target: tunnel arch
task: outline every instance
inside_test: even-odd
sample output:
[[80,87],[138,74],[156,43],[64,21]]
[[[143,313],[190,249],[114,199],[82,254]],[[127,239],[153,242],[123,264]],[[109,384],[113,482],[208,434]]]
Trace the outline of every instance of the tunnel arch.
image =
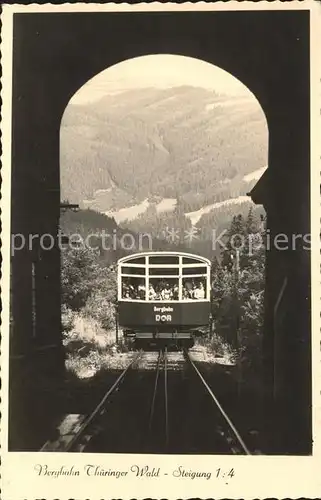
[[204,56],[204,54],[193,51],[173,51],[167,52],[137,52],[131,53],[120,59],[115,58],[111,63],[105,66],[103,62],[100,63],[99,68],[96,72],[89,71],[81,76],[78,82],[74,84],[72,89],[67,92],[65,98],[65,105],[61,117],[62,122],[64,114],[69,105],[77,94],[82,91],[85,86],[90,82],[94,80],[107,71],[115,69],[129,62],[133,62],[149,58],[156,58],[159,56],[168,56],[179,59],[183,59],[196,61],[205,66],[215,68],[227,74],[241,85],[249,92],[258,103],[261,108],[266,120],[268,127],[268,106],[264,94],[260,92],[259,87],[255,82],[248,74],[238,70],[234,60],[233,64],[226,64],[226,61],[220,63],[220,57],[209,58]]

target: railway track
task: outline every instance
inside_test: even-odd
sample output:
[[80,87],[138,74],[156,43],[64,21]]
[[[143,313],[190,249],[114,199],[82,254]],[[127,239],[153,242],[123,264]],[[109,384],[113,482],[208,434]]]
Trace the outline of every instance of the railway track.
[[155,410],[155,406],[159,379],[161,363],[162,359],[163,356],[162,351],[159,351],[156,369],[155,379],[153,392],[150,411],[148,430],[149,439],[152,433],[153,425]]
[[232,421],[225,411],[212,390],[201,373],[197,367],[195,363],[191,358],[187,350],[184,350],[184,356],[186,360],[192,368],[196,376],[201,383],[212,400],[217,411],[224,421],[227,428],[227,432],[223,430],[221,426],[220,427],[219,432],[223,439],[225,439],[227,443],[233,454],[241,454],[251,455],[249,450],[244,441],[240,435]]
[[168,450],[169,442],[169,429],[168,408],[168,365],[167,352],[167,348],[165,348],[164,353],[164,391],[165,413],[165,450]]
[[[41,451],[61,451],[124,452],[132,446],[132,452],[171,453],[190,453],[197,452],[197,438],[195,434],[197,426],[201,428],[201,439],[205,439],[206,453],[218,453],[251,454],[236,428],[188,352],[172,353],[165,348],[153,353],[145,353],[141,352],[134,356],[104,395],[91,413],[80,421],[78,426],[68,440],[55,447],[44,446]],[[148,365],[148,379],[136,370],[130,370],[143,356]],[[126,386],[119,390],[126,378]],[[150,389],[149,404],[147,395]],[[195,439],[196,447],[191,444]],[[204,387],[205,392],[198,389]],[[209,418],[209,414],[214,416]]]
[[[60,451],[70,452],[74,451],[83,452],[94,435],[95,435],[101,430],[97,422],[99,418],[105,413],[107,405],[110,399],[119,389],[130,369],[139,361],[142,356],[142,352],[135,356],[121,373],[111,387],[109,388],[93,411],[84,419],[76,433],[74,433],[72,437],[65,446],[63,450],[55,450]],[[49,447],[47,442],[41,450],[42,451],[47,451]]]
[[[169,367],[176,369],[181,368],[184,363],[186,372],[186,364],[191,367],[198,382],[200,382],[213,403],[214,408],[213,417],[214,426],[212,432],[217,433],[219,445],[213,446],[211,451],[214,453],[218,452],[223,448],[234,454],[245,454],[250,455],[250,452],[236,428],[231,419],[221,405],[211,388],[186,350],[181,353],[181,360],[176,354],[172,356],[173,353],[168,353],[166,348],[158,353],[158,358],[155,372],[155,376],[149,416],[148,435],[149,447],[147,444],[147,449],[152,449],[153,445],[160,451],[168,451],[173,444],[170,439],[170,423],[169,416],[170,406],[169,399],[171,386],[168,382]],[[188,417],[189,409],[186,405],[185,410],[185,418]],[[175,409],[172,407],[171,415],[175,414]],[[155,411],[157,398],[158,402],[157,412]],[[154,443],[153,442],[153,428],[154,430]],[[186,375],[181,371],[186,380]],[[176,433],[172,428],[172,434]],[[155,413],[158,415],[155,420]],[[155,436],[156,431],[158,439]]]
[[[153,446],[153,442],[155,442],[155,434],[158,433],[158,440],[164,433],[164,437],[163,441],[165,446],[165,451],[167,450],[169,442],[169,429],[168,406],[168,353],[166,347],[164,350],[160,350],[158,354],[158,358],[155,373],[155,377],[149,415],[148,430],[147,442],[145,444],[145,448],[149,448]],[[159,389],[160,383],[163,383],[163,401],[162,399],[162,395]],[[164,425],[163,430],[159,424],[159,419]],[[155,410],[157,401],[158,402],[157,413]],[[163,382],[159,379],[163,378]],[[163,417],[159,418],[161,414]]]

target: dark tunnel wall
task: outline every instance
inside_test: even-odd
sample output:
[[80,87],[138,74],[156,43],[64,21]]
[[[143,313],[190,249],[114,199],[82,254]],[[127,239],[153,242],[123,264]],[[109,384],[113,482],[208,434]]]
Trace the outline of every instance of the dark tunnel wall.
[[[60,216],[59,151],[60,121],[69,99],[85,82],[104,69],[126,59],[143,55],[161,53],[179,54],[200,59],[221,67],[242,81],[257,97],[266,115],[269,129],[269,168],[262,187],[253,198],[260,203],[264,203],[268,213],[268,225],[272,233],[310,233],[309,181],[310,177],[309,82],[309,11],[261,12],[114,13],[14,14],[12,185],[12,233],[56,234]],[[265,373],[267,401],[278,400],[278,410],[283,419],[284,443],[292,453],[310,453],[311,446],[310,295],[310,256],[305,250],[267,253],[265,331]],[[11,401],[11,446],[23,448],[29,445],[21,433],[23,423],[17,415],[32,413],[30,398],[20,398],[19,393],[33,394],[32,401],[37,401],[40,397],[53,397],[54,390],[44,393],[38,380],[63,380],[63,357],[60,322],[60,257],[58,247],[48,252],[38,248],[16,252],[12,260],[12,312],[10,381]],[[274,309],[286,277],[288,284],[281,302],[282,327]],[[31,382],[25,386],[20,382],[28,377]],[[300,434],[300,442],[294,437]]]

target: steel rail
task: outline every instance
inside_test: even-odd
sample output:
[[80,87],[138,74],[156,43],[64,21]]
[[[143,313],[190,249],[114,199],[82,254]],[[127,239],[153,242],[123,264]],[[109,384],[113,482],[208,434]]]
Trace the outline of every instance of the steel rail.
[[165,346],[164,353],[164,389],[165,409],[165,446],[167,450],[169,443],[169,429],[168,410],[168,385],[167,372],[168,374],[167,367],[168,369],[167,362],[167,349]]
[[117,379],[112,386],[106,393],[100,402],[89,416],[85,420],[78,431],[73,437],[64,450],[69,452],[72,448],[80,438],[86,429],[105,404],[107,400],[110,396],[117,388],[127,373],[130,367],[142,357],[142,353],[139,353],[128,365],[123,371]]
[[251,455],[250,451],[245,444],[242,438],[232,422],[224,410],[216,397],[211,389],[198,369],[195,364],[191,359],[186,350],[185,355],[201,380],[203,384],[211,396],[217,407],[229,426],[243,450],[247,455]]
[[151,405],[149,423],[149,436],[151,433],[153,420],[154,414],[156,397],[158,384],[159,374],[160,370],[160,366],[162,358],[162,351],[160,350],[159,352],[157,364],[156,369],[156,373],[152,401]]

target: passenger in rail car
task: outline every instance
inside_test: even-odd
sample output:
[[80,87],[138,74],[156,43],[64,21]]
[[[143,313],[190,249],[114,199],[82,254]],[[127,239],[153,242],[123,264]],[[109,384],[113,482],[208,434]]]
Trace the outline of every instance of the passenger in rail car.
[[129,284],[124,281],[122,283],[122,298],[126,298],[127,299],[131,298]]
[[153,289],[154,292],[151,292],[151,294],[153,298],[150,297],[150,300],[161,300],[160,291],[160,285],[158,281],[158,280],[153,279],[153,284],[150,284],[150,286],[149,290]]
[[187,281],[185,281],[183,288],[183,299],[187,300],[193,298],[193,282]]
[[164,291],[166,288],[166,281],[165,283],[164,279],[160,279],[158,283],[157,288],[159,299],[159,300],[163,300],[164,295]]
[[122,298],[130,298],[129,289],[127,284],[125,283],[123,283],[122,286]]
[[168,283],[167,283],[161,293],[161,296],[162,300],[171,300],[172,298],[173,293]]
[[137,287],[137,285],[135,286],[131,284],[129,286],[130,294],[130,298],[132,299],[136,299],[137,297],[138,292]]
[[202,282],[201,281],[198,285],[194,285],[193,294],[193,298],[197,300],[201,300],[205,298],[205,291],[204,286]]
[[149,300],[157,300],[157,293],[154,288],[152,284],[150,284],[149,287]]
[[133,299],[135,295],[135,291],[133,286],[129,283],[123,282],[122,287],[122,297],[125,299]]
[[137,293],[137,299],[143,300],[145,299],[145,295],[146,289],[144,284],[140,283],[138,286]]
[[172,300],[178,300],[179,296],[179,289],[177,284],[176,283],[173,287],[172,294]]

